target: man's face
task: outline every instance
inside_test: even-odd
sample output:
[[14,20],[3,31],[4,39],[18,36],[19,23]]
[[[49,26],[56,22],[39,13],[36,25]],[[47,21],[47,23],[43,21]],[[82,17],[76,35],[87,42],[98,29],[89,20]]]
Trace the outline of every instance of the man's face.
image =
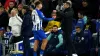
[[89,28],[89,25],[86,25],[86,28]]
[[81,18],[83,18],[83,14],[82,16],[79,12],[78,15],[78,17]]
[[13,8],[14,6],[14,2],[10,2],[9,5],[10,8]]
[[76,28],[76,33],[80,33],[81,31],[81,29],[80,28]]
[[83,7],[87,7],[88,3],[86,2],[82,2],[82,5]]
[[53,32],[57,32],[58,30],[58,28],[57,27],[53,27],[52,31],[53,29]]
[[52,14],[52,18],[56,19],[56,14]]
[[43,5],[41,4],[40,4],[36,6],[40,9],[42,9]]
[[24,9],[22,9],[22,12],[23,16],[26,10]]
[[18,6],[18,10],[22,10],[22,6]]
[[65,9],[70,7],[69,6],[67,3],[66,3],[64,3],[64,7]]
[[11,11],[11,16],[13,17],[18,13],[14,10]]

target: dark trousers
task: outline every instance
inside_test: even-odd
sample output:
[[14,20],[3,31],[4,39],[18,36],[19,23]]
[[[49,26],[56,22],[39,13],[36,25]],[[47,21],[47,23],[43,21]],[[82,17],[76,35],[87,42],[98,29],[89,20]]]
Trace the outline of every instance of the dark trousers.
[[73,31],[69,30],[70,31],[66,30],[66,27],[63,31],[64,43],[66,51],[67,49],[68,51],[68,56],[72,56],[72,53],[76,53],[75,50],[73,43],[72,44],[71,33]]
[[27,36],[23,37],[23,42],[24,52],[23,56],[32,56],[32,51],[30,47],[30,44],[29,37],[25,37]]
[[96,52],[96,48],[92,48],[90,52],[90,56],[100,56],[100,48],[98,48],[98,52]]
[[87,53],[79,54],[77,55],[80,56],[90,56],[90,53],[88,51]]
[[16,43],[22,40],[23,40],[21,36],[16,36],[18,37],[14,36],[10,39],[9,44],[12,44],[14,49],[14,43]]
[[92,48],[90,51],[90,56],[98,56],[98,54],[96,52],[96,48]]

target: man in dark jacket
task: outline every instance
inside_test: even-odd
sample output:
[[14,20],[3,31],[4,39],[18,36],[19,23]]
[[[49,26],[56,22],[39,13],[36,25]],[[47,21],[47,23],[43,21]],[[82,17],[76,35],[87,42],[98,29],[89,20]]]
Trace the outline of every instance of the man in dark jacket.
[[24,51],[24,52],[23,56],[32,56],[30,55],[31,51],[29,39],[32,35],[32,29],[33,25],[31,15],[30,15],[28,6],[23,6],[22,13],[24,14],[23,21],[22,25],[21,34],[23,38]]
[[77,33],[73,34],[73,37],[72,37],[74,45],[78,55],[84,53],[85,51],[84,42],[85,44],[84,38],[85,40],[84,35],[84,33],[78,25],[75,30],[76,32]]
[[9,18],[7,13],[5,12],[3,7],[0,7],[0,29],[2,27],[6,28],[8,26]]
[[[72,56],[72,50],[75,50],[72,48],[74,48],[72,44],[72,41],[70,35],[71,37],[72,27],[73,15],[74,13],[72,8],[71,7],[71,3],[67,1],[67,2],[64,3],[64,9],[66,10],[62,11],[61,11],[57,13],[59,17],[60,16],[62,19],[62,26],[61,26],[63,31],[65,44],[65,49],[69,49],[68,50],[68,56]],[[67,48],[66,47],[67,45]]]

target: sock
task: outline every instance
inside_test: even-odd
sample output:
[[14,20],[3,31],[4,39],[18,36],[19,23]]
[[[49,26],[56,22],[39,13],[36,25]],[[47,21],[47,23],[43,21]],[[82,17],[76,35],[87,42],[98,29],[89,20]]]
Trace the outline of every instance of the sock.
[[34,52],[33,55],[36,56],[37,56],[37,52]]
[[40,50],[40,56],[43,56],[44,52],[44,50]]

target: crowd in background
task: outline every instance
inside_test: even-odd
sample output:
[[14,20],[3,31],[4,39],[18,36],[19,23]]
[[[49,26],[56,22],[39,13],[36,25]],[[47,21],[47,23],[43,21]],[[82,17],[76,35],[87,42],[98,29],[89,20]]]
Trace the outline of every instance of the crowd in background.
[[[75,48],[72,48],[76,50],[76,54],[77,52],[80,56],[84,54],[85,55],[91,55],[89,54],[88,54],[92,47],[93,48],[97,51],[97,49],[99,46],[100,45],[95,45],[95,48],[93,44],[94,43],[93,41],[92,34],[94,33],[98,33],[98,37],[99,36],[100,28],[100,1],[98,0],[69,0],[68,3],[69,4],[71,9],[67,9],[66,11],[63,7],[64,6],[64,2],[68,1],[67,0],[40,0],[41,1],[42,1],[43,5],[43,7],[41,11],[43,11],[43,12],[46,17],[50,17],[54,18],[54,20],[49,22],[45,22],[44,20],[43,24],[43,28],[45,32],[49,31],[49,32],[53,33],[49,35],[47,39],[48,39],[49,41],[50,39],[49,44],[52,45],[51,43],[54,43],[55,41],[56,40],[50,37],[51,36],[58,35],[59,43],[59,45],[55,48],[59,48],[57,47],[62,44],[62,43],[64,43],[59,41],[64,41],[61,34],[64,32],[60,31],[60,33],[57,33],[59,31],[57,31],[59,27],[63,26],[62,24],[68,24],[67,26],[65,27],[68,29],[69,27],[69,30],[67,30],[64,31],[72,32],[71,37],[73,45],[74,43]],[[11,30],[14,34],[12,35],[17,39],[14,39],[14,42],[17,42],[23,39],[20,38],[21,26],[23,21],[24,15],[22,10],[24,5],[28,5],[29,7],[29,13],[27,13],[31,15],[32,10],[36,9],[35,8],[35,4],[34,3],[39,0],[37,0],[0,0],[0,37],[1,37],[6,33]],[[62,19],[67,17],[68,18],[70,19],[70,15],[71,15],[73,14],[72,18],[71,18],[73,22],[72,21],[72,26],[71,23],[70,20],[65,23],[62,23],[66,21],[62,20]],[[71,12],[70,14],[64,15],[64,14],[59,12],[59,11],[63,11],[67,13],[67,12]],[[18,29],[18,34],[14,33],[16,29],[17,31]],[[15,16],[13,15],[17,14],[15,18],[11,16]],[[14,25],[15,21],[17,26],[17,27],[15,26]],[[14,26],[13,28],[8,27],[10,26]],[[71,26],[73,27],[71,31],[70,27]],[[28,35],[28,33],[26,33],[24,34]],[[11,19],[13,18],[13,20],[9,20]],[[49,38],[53,39],[54,40],[50,40],[51,39]],[[60,16],[58,15],[63,14]],[[9,23],[12,22],[14,23]],[[48,47],[47,50],[48,52]],[[26,22],[25,24],[27,24]],[[67,23],[69,23],[71,24],[69,24]],[[64,53],[66,53],[65,51]],[[2,31],[3,30],[5,31]],[[53,31],[55,32],[52,32]],[[55,33],[56,32],[56,35]],[[16,38],[17,37],[19,38]]]

